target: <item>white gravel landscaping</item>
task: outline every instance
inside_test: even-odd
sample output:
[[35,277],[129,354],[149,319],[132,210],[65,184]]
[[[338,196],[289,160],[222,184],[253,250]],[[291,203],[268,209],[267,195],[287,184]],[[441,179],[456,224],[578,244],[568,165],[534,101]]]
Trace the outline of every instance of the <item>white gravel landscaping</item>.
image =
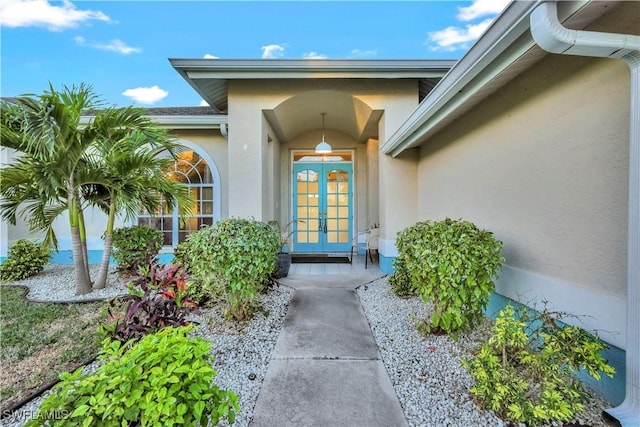
[[[480,410],[468,390],[474,381],[461,364],[461,360],[472,355],[472,350],[480,346],[490,332],[490,321],[470,334],[462,334],[457,343],[447,336],[422,336],[414,326],[418,319],[427,319],[430,313],[430,307],[424,304],[419,297],[401,298],[393,294],[386,277],[359,288],[357,292],[379,348],[384,363],[410,426],[460,426],[498,426],[509,425],[498,418],[492,412]],[[601,417],[602,410],[611,406],[592,392],[595,397],[585,404],[585,410],[574,419],[574,425],[607,426]]]
[[[415,320],[428,318],[429,309],[418,297],[398,298],[391,290],[385,277],[359,288],[357,292],[379,348],[384,363],[410,426],[504,426],[503,422],[490,412],[478,408],[468,390],[473,380],[460,363],[486,338],[489,328],[488,323],[471,334],[463,335],[456,343],[446,336],[423,336],[414,328]],[[214,368],[218,371],[215,383],[223,389],[230,389],[240,396],[240,412],[236,419],[235,426],[249,426],[254,407],[293,292],[290,288],[280,286],[266,293],[262,301],[265,313],[259,313],[250,321],[240,324],[240,328],[230,327],[230,323],[219,320],[221,315],[212,309],[203,310],[193,319],[200,323],[197,335],[213,342],[212,352],[216,360]],[[28,297],[40,300],[73,300],[73,269],[69,266],[48,266],[43,273],[32,278],[14,283],[31,288]],[[601,411],[610,405],[595,396],[575,421],[576,425],[607,426],[601,418]],[[26,415],[34,414],[42,398],[38,398],[22,407],[16,417],[2,420],[4,426],[22,426]],[[112,275],[107,290],[82,297],[90,299],[110,297],[126,293],[126,287]]]

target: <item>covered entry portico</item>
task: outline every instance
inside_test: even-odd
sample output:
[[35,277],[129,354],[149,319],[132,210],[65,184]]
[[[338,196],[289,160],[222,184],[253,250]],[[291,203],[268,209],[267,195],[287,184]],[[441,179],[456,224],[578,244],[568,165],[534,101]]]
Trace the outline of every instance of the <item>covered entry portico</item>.
[[[415,193],[403,190],[415,176],[415,163],[379,155],[380,142],[392,135],[455,62],[444,60],[256,60],[172,59],[171,64],[218,114],[227,118],[224,134],[227,138],[226,165],[228,176],[221,176],[229,217],[251,217],[266,221],[279,220],[283,225],[301,218],[292,249],[296,252],[349,252],[354,235],[380,223],[382,237],[392,237],[415,219]],[[349,160],[333,162],[329,159],[311,159],[314,148],[320,141],[323,134],[335,153],[348,154]],[[326,113],[324,130],[321,113]]]

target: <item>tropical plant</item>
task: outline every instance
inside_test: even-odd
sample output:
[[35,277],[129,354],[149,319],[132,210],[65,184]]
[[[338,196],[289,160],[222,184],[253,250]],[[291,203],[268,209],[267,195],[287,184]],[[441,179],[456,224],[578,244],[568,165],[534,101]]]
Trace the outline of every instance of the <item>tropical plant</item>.
[[250,315],[257,304],[260,292],[276,266],[276,259],[280,241],[277,233],[268,223],[247,219],[233,218],[219,221],[209,227],[188,235],[188,242],[186,256],[190,271],[190,280],[195,282],[208,280],[223,284],[227,315],[241,321]]
[[217,425],[222,418],[232,424],[239,409],[237,396],[232,391],[220,389],[213,381],[218,372],[212,367],[214,360],[210,353],[211,343],[201,338],[188,336],[194,327],[175,328],[171,327],[145,337],[131,348],[117,341],[104,340],[101,358],[104,362],[94,373],[86,374],[81,367],[74,372],[60,375],[61,381],[44,400],[38,410],[43,414],[59,414],[61,419],[49,419],[54,417],[33,417],[25,426],[85,426],[96,425],[113,427],[125,425],[185,425],[198,426]]
[[292,242],[291,238],[295,231],[292,226],[299,222],[304,223],[304,220],[292,220],[287,223],[283,225],[279,220],[272,220],[267,223],[272,226],[279,236],[280,242],[280,246],[279,253],[291,252],[292,246]]
[[[136,163],[136,153],[143,152],[148,160],[150,154],[165,150],[173,156],[177,146],[144,115],[144,110],[131,107],[119,108],[106,108],[87,84],[56,91],[50,84],[50,89],[39,96],[24,96],[16,98],[14,103],[0,102],[0,141],[2,146],[15,150],[17,155],[10,165],[3,169],[3,178],[0,184],[2,219],[15,225],[18,215],[25,220],[31,231],[45,231],[45,243],[58,248],[52,222],[64,212],[68,213],[76,283],[76,295],[91,291],[91,279],[88,266],[84,209],[90,205],[96,205],[110,212],[105,238],[109,238],[114,216],[122,208],[129,214],[139,209],[141,201],[144,206],[155,207],[161,203],[161,197],[170,207],[176,204],[178,186],[168,188],[157,181],[163,171],[162,164],[155,163],[145,168]],[[107,240],[98,287],[105,286],[110,244]],[[93,117],[85,123],[82,117],[92,113]],[[157,187],[159,191],[148,191]]]
[[[104,237],[105,243],[99,276],[94,284],[94,288],[101,288],[105,286],[109,265],[109,258],[114,240],[114,225],[116,215],[123,214],[126,221],[135,219],[141,208],[148,212],[169,211],[178,207],[182,215],[189,213],[192,205],[187,187],[180,183],[172,181],[166,172],[174,163],[174,157],[182,148],[167,137],[165,130],[157,128],[149,127],[143,132],[136,128],[119,140],[112,138],[101,138],[98,142],[94,158],[94,166],[101,174],[97,183],[83,187],[85,196],[90,202],[97,205],[106,213],[108,218]],[[146,244],[138,239],[134,232],[132,239],[135,243],[129,244],[119,240],[120,249],[126,245],[133,252],[141,251],[140,259],[123,261],[126,265],[121,264],[115,255],[120,267],[129,270],[135,266],[130,263],[148,263],[158,252],[162,245],[162,240],[153,239]]]
[[111,300],[107,309],[108,322],[100,325],[99,334],[113,340],[123,342],[135,341],[145,336],[170,326],[186,326],[189,322],[185,319],[197,307],[197,303],[190,299],[186,291],[186,275],[180,265],[174,265],[162,266],[154,261],[147,266],[140,266],[138,275],[134,276],[129,285],[129,295]]
[[542,424],[559,423],[571,420],[576,412],[582,410],[583,402],[588,395],[582,384],[574,375],[580,369],[599,381],[602,373],[611,377],[616,372],[599,353],[608,347],[596,337],[575,326],[568,326],[561,323],[564,314],[545,311],[536,313],[523,308],[518,314],[510,304],[499,313],[488,341],[483,344],[476,356],[463,362],[475,380],[475,384],[471,389],[483,408],[490,409],[504,419],[532,426]]
[[128,227],[124,227],[113,230],[111,238],[113,248],[111,254],[118,264],[118,267],[121,271],[129,273],[135,270],[140,266],[149,265],[153,259],[157,256],[162,247],[163,239],[163,232],[145,225],[135,225]]
[[411,282],[424,301],[433,303],[434,309],[431,319],[422,326],[422,330],[436,332],[441,331],[451,334],[454,338],[463,330],[474,325],[483,318],[483,312],[495,287],[494,282],[503,261],[501,254],[502,243],[494,238],[491,232],[480,229],[471,222],[446,218],[442,221],[424,221],[411,226],[399,233],[396,242],[399,253],[400,262],[406,266]]
[[8,253],[8,257],[0,266],[0,280],[7,281],[21,280],[32,276],[40,272],[48,262],[50,258],[50,253],[47,247],[26,239],[18,239],[11,244]]

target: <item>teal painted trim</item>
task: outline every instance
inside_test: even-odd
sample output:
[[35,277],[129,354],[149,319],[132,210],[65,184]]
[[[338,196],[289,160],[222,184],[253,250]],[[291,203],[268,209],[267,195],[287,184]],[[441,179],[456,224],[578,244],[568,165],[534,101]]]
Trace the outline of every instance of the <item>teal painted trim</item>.
[[[52,252],[51,255],[50,262],[51,264],[72,265],[73,263],[72,250],[64,250],[66,251]],[[103,250],[88,250],[89,264],[99,264],[102,260]],[[174,253],[162,253],[157,256],[161,264],[166,264],[172,262],[174,258]],[[110,265],[115,265],[118,263],[111,256],[110,261]]]
[[[64,250],[60,251],[51,253],[50,263],[54,264],[71,265],[73,264],[73,258],[71,250]],[[89,264],[101,264],[102,258],[103,250],[89,250],[87,252],[89,260]],[[110,258],[110,265],[114,265],[118,263],[112,258]]]
[[[626,356],[625,351],[615,346],[609,345],[609,349],[605,350],[601,353],[607,360],[609,364],[615,368],[616,372],[613,378],[604,375],[599,381],[594,379],[585,372],[581,371],[576,376],[585,384],[605,399],[614,406],[620,405],[623,401],[625,396],[626,370]],[[495,321],[496,315],[509,304],[517,308],[523,308],[522,304],[494,292],[491,296],[487,307],[484,314]]]
[[158,256],[158,261],[162,264],[167,264],[173,262],[173,261],[175,257],[173,253],[160,253]]
[[379,256],[379,269],[386,274],[389,275],[393,274],[394,270],[392,263],[392,261],[396,258],[394,257],[386,257],[381,254]]

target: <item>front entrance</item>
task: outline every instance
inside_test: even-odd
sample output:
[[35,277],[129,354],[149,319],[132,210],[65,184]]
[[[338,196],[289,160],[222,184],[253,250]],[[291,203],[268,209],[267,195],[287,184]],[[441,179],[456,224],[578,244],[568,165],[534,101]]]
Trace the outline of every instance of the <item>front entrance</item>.
[[319,253],[326,252],[349,252],[352,244],[353,205],[353,166],[351,162],[330,161],[326,162],[319,162],[302,162],[293,164],[293,213],[296,220],[293,244],[293,252]]

